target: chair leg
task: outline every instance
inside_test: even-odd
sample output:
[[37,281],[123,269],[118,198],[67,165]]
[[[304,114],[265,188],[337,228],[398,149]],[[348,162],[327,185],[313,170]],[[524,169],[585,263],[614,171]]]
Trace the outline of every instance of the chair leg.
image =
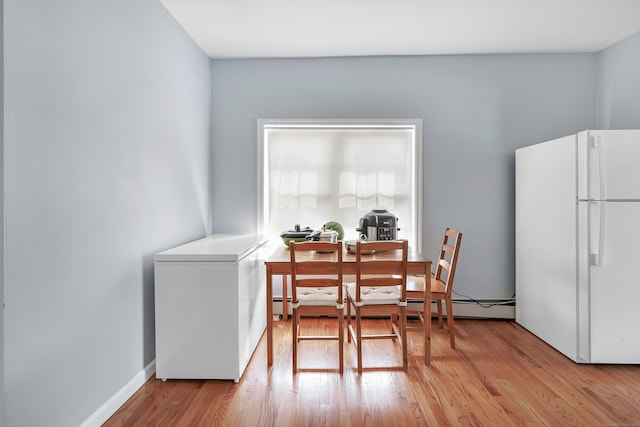
[[297,373],[297,355],[298,333],[298,321],[299,323],[298,313],[297,309],[293,308],[292,319],[292,359],[292,367],[293,373]]
[[437,308],[438,320],[438,324],[441,329],[443,328],[443,313],[442,300],[438,299],[436,302]]
[[344,368],[344,314],[343,309],[338,309],[338,334],[339,356],[339,370],[340,374],[343,374]]
[[[396,314],[392,314],[390,315],[389,324],[389,333],[391,334],[395,334],[395,330],[400,326],[399,316]],[[396,339],[394,336],[392,339],[393,343],[394,341],[395,343]],[[395,326],[396,329],[394,329],[394,324]]]
[[351,304],[348,299],[347,299],[347,321],[346,319],[347,327],[347,339],[350,344],[352,340],[350,330],[351,332],[352,326]]
[[362,330],[361,315],[360,308],[356,306],[356,341],[357,359],[358,373],[362,375]]
[[407,320],[406,311],[405,307],[402,307],[400,318],[401,336],[402,341],[403,361],[403,370],[407,372],[408,360],[408,351],[407,346],[408,342],[407,335]]
[[446,303],[447,325],[450,338],[450,345],[452,349],[455,349],[455,338],[454,323],[454,319],[452,307],[452,301],[450,298],[446,298]]

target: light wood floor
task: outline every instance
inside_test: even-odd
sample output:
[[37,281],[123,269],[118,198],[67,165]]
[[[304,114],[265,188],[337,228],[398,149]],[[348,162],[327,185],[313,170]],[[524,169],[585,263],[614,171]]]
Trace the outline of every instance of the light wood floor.
[[[274,366],[267,370],[265,336],[261,341],[240,382],[207,380],[150,380],[103,426],[447,426],[640,426],[640,365],[577,365],[512,321],[457,320],[457,350],[450,349],[446,334],[434,333],[432,340],[432,364],[426,368],[422,363],[420,335],[418,331],[409,333],[409,371],[368,370],[359,376],[355,370],[355,350],[345,342],[345,373],[308,371],[291,374],[290,321],[274,323]],[[336,342],[301,342],[299,358],[301,367],[316,368],[338,367]],[[365,343],[365,366],[379,363],[399,364],[399,344],[383,341]],[[334,319],[302,319],[317,329],[332,328]],[[381,320],[371,319],[366,321],[369,328],[376,328]]]

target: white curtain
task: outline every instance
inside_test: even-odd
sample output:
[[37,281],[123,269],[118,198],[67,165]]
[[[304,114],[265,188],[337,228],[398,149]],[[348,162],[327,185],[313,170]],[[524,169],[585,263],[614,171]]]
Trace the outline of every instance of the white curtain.
[[337,221],[344,227],[346,240],[356,238],[359,219],[366,213],[375,208],[385,208],[398,217],[399,238],[416,239],[416,169],[415,129],[407,127],[310,127],[306,128],[280,126],[264,128],[264,184],[265,232],[274,236],[293,228],[295,224],[319,230],[327,221]]

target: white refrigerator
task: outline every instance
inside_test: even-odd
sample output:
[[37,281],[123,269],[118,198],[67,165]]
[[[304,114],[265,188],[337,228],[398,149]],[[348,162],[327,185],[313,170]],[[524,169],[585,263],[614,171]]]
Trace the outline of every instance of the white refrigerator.
[[516,150],[516,321],[521,325],[574,361],[579,363],[640,364],[640,335],[637,331],[640,321],[640,130],[589,130],[573,135]]

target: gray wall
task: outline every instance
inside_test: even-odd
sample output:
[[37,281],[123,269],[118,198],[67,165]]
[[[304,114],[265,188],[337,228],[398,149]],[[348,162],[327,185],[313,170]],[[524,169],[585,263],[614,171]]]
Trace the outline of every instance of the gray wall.
[[[424,216],[423,249],[428,256],[435,258],[445,226],[455,227],[464,233],[456,287],[459,293],[476,298],[510,298],[514,292],[514,149],[595,126],[595,54],[559,54],[555,55],[509,55],[345,58],[286,60],[214,60],[212,64],[213,230],[240,233],[254,232],[256,225],[256,118],[421,118],[424,122]],[[358,217],[344,227],[356,228]]]
[[[285,60],[233,60],[209,62],[155,0],[72,1],[8,0],[5,6],[5,135],[4,139],[5,299],[6,425],[78,425],[154,359],[152,253],[206,234],[211,202],[214,231],[245,233],[256,230],[256,119],[286,117],[323,118],[422,118],[424,122],[425,166],[424,248],[433,257],[444,226],[455,226],[465,232],[457,290],[478,298],[509,298],[513,290],[513,149],[547,139],[594,127],[640,127],[639,38],[638,34],[598,54],[404,57]],[[212,200],[208,200],[208,160],[209,124],[212,128]]]
[[155,358],[152,253],[206,235],[210,216],[210,60],[185,33],[157,0],[7,0],[4,6],[5,26],[5,257],[5,380],[6,416],[7,426],[78,426]]
[[633,129],[640,128],[640,33],[636,33],[622,41],[598,53],[597,57],[598,63],[598,128],[607,129]]

